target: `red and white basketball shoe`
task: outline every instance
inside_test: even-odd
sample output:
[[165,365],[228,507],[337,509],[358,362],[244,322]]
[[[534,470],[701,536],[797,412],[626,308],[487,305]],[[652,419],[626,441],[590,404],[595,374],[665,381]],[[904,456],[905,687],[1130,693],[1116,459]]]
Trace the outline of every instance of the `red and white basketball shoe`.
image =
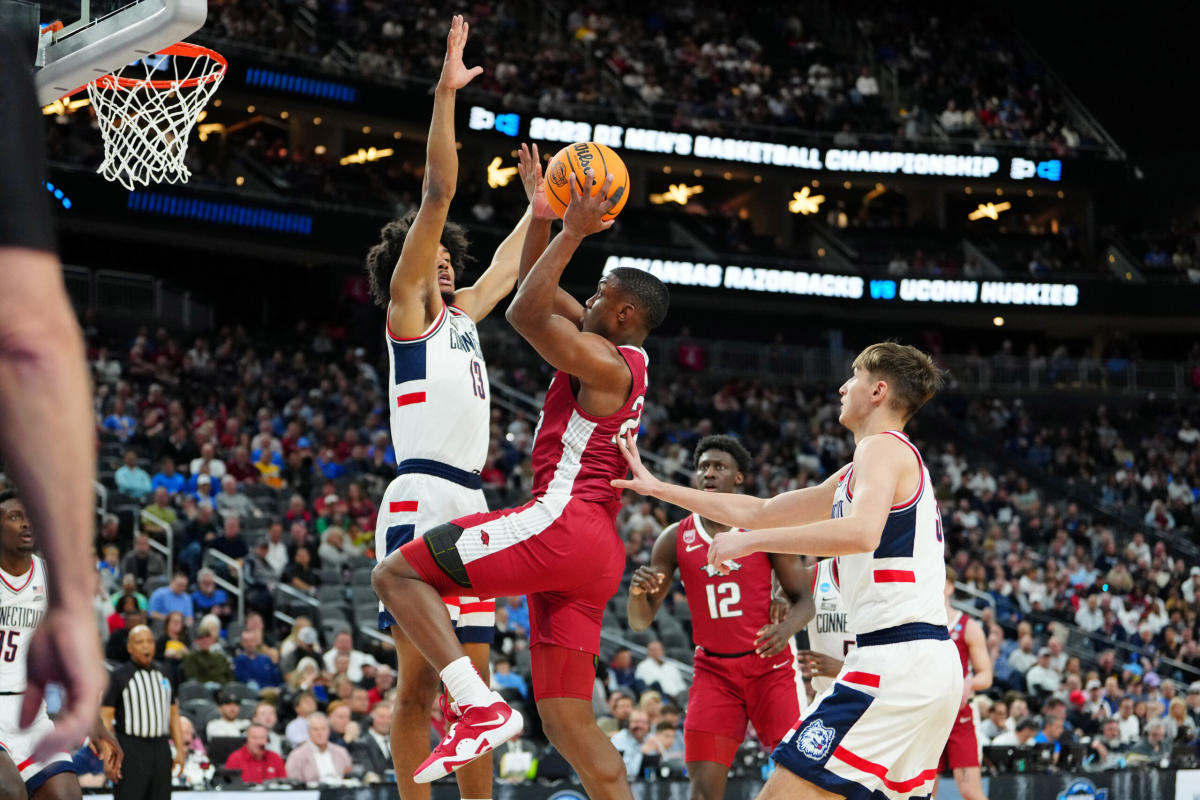
[[420,784],[429,783],[445,776],[520,734],[523,728],[523,716],[514,710],[496,693],[492,692],[490,705],[460,706],[458,717],[448,729],[446,735],[414,773],[413,780]]

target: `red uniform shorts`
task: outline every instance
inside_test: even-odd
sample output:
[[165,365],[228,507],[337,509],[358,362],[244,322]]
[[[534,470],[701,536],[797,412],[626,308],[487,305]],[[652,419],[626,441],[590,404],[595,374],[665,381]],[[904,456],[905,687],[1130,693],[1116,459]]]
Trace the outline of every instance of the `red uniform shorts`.
[[[685,723],[685,761],[715,761],[730,766],[737,748],[745,737],[748,722],[752,723],[765,750],[771,752],[800,716],[793,652],[789,648],[771,658],[762,658],[755,653],[733,658],[722,658],[708,654],[698,647],[694,659],[694,681],[689,693]],[[733,740],[732,750],[722,740]]]
[[938,772],[947,772],[957,768],[980,766],[979,747],[971,706],[963,706],[959,711],[939,763]]
[[[597,655],[604,607],[619,588],[625,561],[624,546],[615,529],[615,514],[605,506],[567,496],[546,495],[518,508],[470,515],[434,529],[402,547],[403,556],[424,581],[435,587],[443,597],[459,596],[469,586],[471,593],[484,598],[527,594],[529,603],[531,648],[543,643]],[[586,698],[590,699],[592,676],[588,678]]]

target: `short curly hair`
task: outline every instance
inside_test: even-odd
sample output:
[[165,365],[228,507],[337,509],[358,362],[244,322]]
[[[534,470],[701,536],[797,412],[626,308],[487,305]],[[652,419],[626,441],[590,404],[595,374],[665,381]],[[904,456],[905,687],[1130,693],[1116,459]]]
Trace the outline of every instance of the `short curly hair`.
[[732,436],[715,434],[703,437],[698,443],[693,453],[693,470],[698,469],[701,456],[708,450],[716,450],[724,452],[731,456],[735,461],[738,471],[748,477],[751,466],[752,458],[749,452],[743,444]]
[[[371,293],[376,305],[386,308],[390,300],[390,282],[405,240],[418,211],[414,209],[403,216],[386,224],[381,230],[379,242],[371,248],[366,257],[366,265]],[[450,261],[455,273],[455,286],[460,285],[465,268],[470,262],[466,229],[448,219],[443,226],[440,242],[450,252]]]

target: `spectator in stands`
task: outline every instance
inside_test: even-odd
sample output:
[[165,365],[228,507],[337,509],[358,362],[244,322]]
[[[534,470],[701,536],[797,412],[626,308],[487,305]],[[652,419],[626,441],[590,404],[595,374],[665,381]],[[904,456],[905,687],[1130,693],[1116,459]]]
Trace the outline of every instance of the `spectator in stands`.
[[206,625],[202,623],[197,631],[191,651],[184,658],[181,664],[181,671],[184,679],[198,681],[209,684],[222,684],[232,681],[234,677],[231,663],[227,657],[213,649],[219,638],[219,626]]
[[127,550],[131,541],[131,537],[120,530],[120,518],[115,514],[106,512],[101,519],[101,525],[96,537],[95,547],[97,552],[102,552],[104,545],[114,544],[123,552]]
[[192,475],[188,482],[188,490],[191,496],[198,502],[204,500],[214,501],[219,490],[218,486],[210,475],[206,472]]
[[212,480],[218,480],[225,476],[226,470],[225,462],[216,457],[214,445],[210,442],[205,442],[201,447],[200,456],[192,460],[189,466],[189,473],[195,476],[205,472]]
[[109,593],[113,592],[120,584],[121,576],[119,548],[114,544],[106,544],[101,551],[102,559],[97,565],[100,577],[102,590]]
[[1200,728],[1200,679],[1189,684],[1185,700],[1189,715],[1198,728]]
[[171,610],[167,616],[163,628],[163,633],[156,641],[156,651],[168,666],[174,665],[171,671],[177,680],[179,664],[188,653],[191,637],[183,615],[179,610]]
[[374,704],[370,710],[370,723],[365,732],[350,748],[350,753],[355,763],[364,765],[368,773],[373,773],[380,776],[393,767],[391,752],[390,734],[392,719],[391,703],[379,702]]
[[326,530],[322,537],[322,542],[318,550],[318,555],[321,563],[324,567],[340,570],[344,568],[346,562],[350,557],[360,555],[359,551],[350,544],[346,537],[345,532],[341,527],[333,526]]
[[243,563],[243,584],[246,588],[245,602],[246,606],[262,613],[271,614],[274,606],[274,592],[278,582],[278,576],[265,560],[269,547],[268,539],[264,536],[258,538],[255,542],[250,555]]
[[395,672],[391,667],[386,664],[381,664],[376,668],[375,675],[374,684],[372,688],[368,690],[368,698],[372,708],[379,703],[386,699],[388,692],[395,686]]
[[137,588],[141,590],[149,578],[164,575],[167,569],[165,559],[157,553],[151,552],[150,541],[149,537],[144,533],[140,533],[135,537],[133,549],[122,558],[121,569],[123,580],[131,576]]
[[102,429],[115,436],[117,440],[123,443],[128,443],[137,431],[137,420],[126,411],[126,404],[124,398],[118,397],[114,402],[112,411],[103,421],[101,425]]
[[168,585],[156,589],[149,598],[148,610],[151,619],[155,621],[164,621],[171,612],[177,611],[183,615],[185,626],[190,628],[194,621],[194,613],[191,596],[187,593],[188,579],[186,573],[176,573],[171,579]]
[[206,727],[206,739],[211,742],[215,737],[241,737],[250,724],[249,720],[239,718],[240,705],[238,699],[234,695],[222,692],[218,697],[219,716],[209,721]]
[[663,645],[660,641],[654,640],[647,645],[647,656],[638,666],[635,672],[635,676],[646,688],[655,688],[663,695],[673,698],[686,689],[687,685],[677,667],[673,664],[666,661]]
[[277,576],[281,575],[290,561],[289,549],[283,539],[283,524],[275,520],[269,526],[266,534],[267,550],[265,557],[266,562]]
[[141,500],[150,494],[152,487],[150,475],[138,465],[137,453],[133,450],[127,450],[123,458],[123,466],[116,470],[114,477],[118,490],[136,500]]
[[1061,683],[1061,677],[1059,672],[1052,667],[1052,650],[1048,647],[1041,647],[1037,655],[1037,662],[1028,671],[1025,676],[1026,684],[1030,692],[1036,695],[1043,696],[1052,694],[1058,691]]
[[283,758],[277,753],[267,749],[269,728],[256,722],[249,725],[246,734],[246,743],[232,753],[226,761],[225,768],[239,772],[244,784],[262,784],[269,780],[286,778],[286,767]]
[[1116,716],[1120,727],[1121,741],[1131,746],[1140,739],[1140,722],[1134,711],[1135,700],[1132,696],[1128,695],[1121,698]]
[[982,723],[980,730],[981,737],[985,743],[989,743],[1002,733],[1009,731],[1013,724],[1008,715],[1008,706],[1004,700],[997,700],[992,705],[986,718]]
[[203,498],[196,505],[196,516],[187,522],[184,528],[184,541],[179,560],[186,565],[191,573],[196,573],[201,562],[203,551],[214,544],[218,538],[217,522],[214,517],[212,501]]
[[1175,697],[1169,701],[1167,714],[1164,720],[1166,726],[1167,740],[1169,745],[1189,742],[1196,738],[1198,727],[1189,714],[1186,702],[1183,698]]
[[226,475],[221,479],[222,493],[229,493],[225,478],[232,477],[237,485],[247,483],[257,483],[259,476],[259,471],[251,461],[247,450],[244,446],[238,445],[232,449],[232,457],[226,464]]
[[240,561],[246,558],[249,553],[249,548],[241,532],[241,525],[239,517],[232,515],[224,517],[222,529],[223,535],[215,540],[211,545],[212,549],[232,559]]
[[160,463],[160,470],[152,477],[152,489],[156,490],[160,487],[166,489],[169,497],[179,494],[185,489],[186,483],[184,476],[177,472],[174,460],[169,457],[164,457]]
[[357,727],[352,718],[352,713],[346,700],[341,698],[339,692],[339,699],[330,703],[325,711],[330,729],[330,742],[346,747],[353,741],[357,739]]
[[491,676],[491,688],[495,690],[504,689],[512,689],[518,691],[523,699],[528,699],[528,691],[525,679],[520,675],[511,671],[511,664],[506,656],[500,656],[493,664]]
[[352,764],[349,754],[345,748],[330,742],[330,729],[328,720],[324,714],[317,712],[308,715],[307,720],[308,739],[289,754],[286,764],[287,778],[313,783],[344,778],[350,771]]
[[263,514],[246,495],[241,493],[237,479],[231,474],[227,473],[221,480],[221,493],[217,496],[216,503],[218,513],[225,519],[236,517],[244,519],[255,518],[261,518]]
[[1058,758],[1061,751],[1061,741],[1064,737],[1065,727],[1063,719],[1055,715],[1045,714],[1041,729],[1033,738],[1033,743],[1038,744],[1050,743],[1054,745],[1054,756],[1053,763],[1057,764]]
[[607,690],[611,692],[619,687],[627,687],[636,692],[642,687],[635,676],[632,653],[628,648],[621,647],[614,655],[608,666]]
[[285,484],[280,466],[276,461],[277,455],[270,449],[264,448],[259,451],[258,456],[253,463],[257,478],[263,485],[276,490],[284,488]]
[[1166,738],[1166,726],[1163,720],[1158,717],[1147,722],[1145,728],[1145,734],[1129,751],[1129,755],[1141,756],[1148,760],[1152,765],[1166,767],[1170,757],[1171,751],[1170,743]]
[[349,660],[346,671],[346,675],[352,683],[361,682],[363,675],[362,669],[364,665],[379,666],[374,658],[366,653],[354,649],[352,635],[349,630],[344,629],[337,632],[334,639],[333,648],[324,655],[324,664],[327,671],[335,673],[335,660],[339,654],[348,656]]
[[629,689],[620,688],[611,692],[609,699],[610,714],[622,728],[626,727],[635,707],[635,699]]
[[1039,656],[1033,652],[1034,641],[1031,635],[1025,634],[1018,639],[1018,648],[1010,653],[1007,660],[1014,671],[1023,676],[1038,662]]
[[282,757],[284,750],[283,738],[276,730],[278,723],[278,716],[276,706],[271,702],[263,701],[258,704],[252,717],[251,722],[262,726],[268,731],[266,748]]
[[286,726],[284,736],[289,745],[294,748],[308,739],[308,717],[317,710],[317,700],[311,691],[304,690],[296,694],[292,702],[294,711],[296,716]]
[[241,634],[241,651],[234,657],[233,666],[235,679],[242,682],[255,689],[279,687],[283,682],[278,666],[266,653],[260,652],[261,635],[257,630],[244,629]]
[[[1081,605],[1075,616],[1075,624],[1080,628],[1089,633],[1099,630],[1104,623],[1104,613],[1100,606],[1100,596],[1097,592],[1087,596],[1085,603]],[[1088,581],[1089,586],[1092,581]]]
[[639,778],[642,773],[642,763],[646,754],[657,753],[657,743],[650,735],[650,722],[644,711],[635,710],[630,713],[627,727],[612,737],[613,746],[620,752],[626,767],[627,777],[631,780]]
[[281,577],[281,582],[299,591],[311,594],[315,592],[320,580],[312,567],[312,558],[308,547],[298,547],[293,555],[293,560],[285,569]]
[[1129,751],[1129,745],[1122,740],[1120,733],[1120,726],[1117,718],[1108,718],[1103,722],[1100,735],[1094,738],[1089,744],[1089,753],[1085,763],[1090,769],[1098,771],[1118,768],[1124,766],[1124,755]]
[[352,689],[347,703],[349,707],[352,720],[359,725],[360,730],[366,727],[370,724],[369,714],[370,704],[368,690],[360,686],[356,686]]
[[226,592],[216,585],[215,574],[210,568],[203,568],[197,573],[196,588],[191,595],[193,607],[196,613],[201,616],[211,613],[225,621],[232,615],[229,598]]
[[177,515],[169,500],[167,489],[161,486],[154,489],[152,495],[152,502],[145,507],[145,512],[154,519],[143,517],[142,522],[142,529],[147,532],[165,538],[168,529],[177,520]]

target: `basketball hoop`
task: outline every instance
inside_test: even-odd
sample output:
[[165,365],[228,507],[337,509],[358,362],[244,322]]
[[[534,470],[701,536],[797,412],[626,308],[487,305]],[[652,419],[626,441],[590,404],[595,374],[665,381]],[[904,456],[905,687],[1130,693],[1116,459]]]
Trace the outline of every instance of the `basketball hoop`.
[[[105,155],[98,172],[108,180],[118,182],[132,191],[137,184],[186,182],[191,175],[184,162],[190,133],[204,107],[219,86],[227,68],[227,59],[210,49],[189,43],[178,43],[87,84],[89,98],[95,110],[103,140]],[[167,79],[155,78],[162,60],[157,57],[167,57],[164,71],[173,76]]]

